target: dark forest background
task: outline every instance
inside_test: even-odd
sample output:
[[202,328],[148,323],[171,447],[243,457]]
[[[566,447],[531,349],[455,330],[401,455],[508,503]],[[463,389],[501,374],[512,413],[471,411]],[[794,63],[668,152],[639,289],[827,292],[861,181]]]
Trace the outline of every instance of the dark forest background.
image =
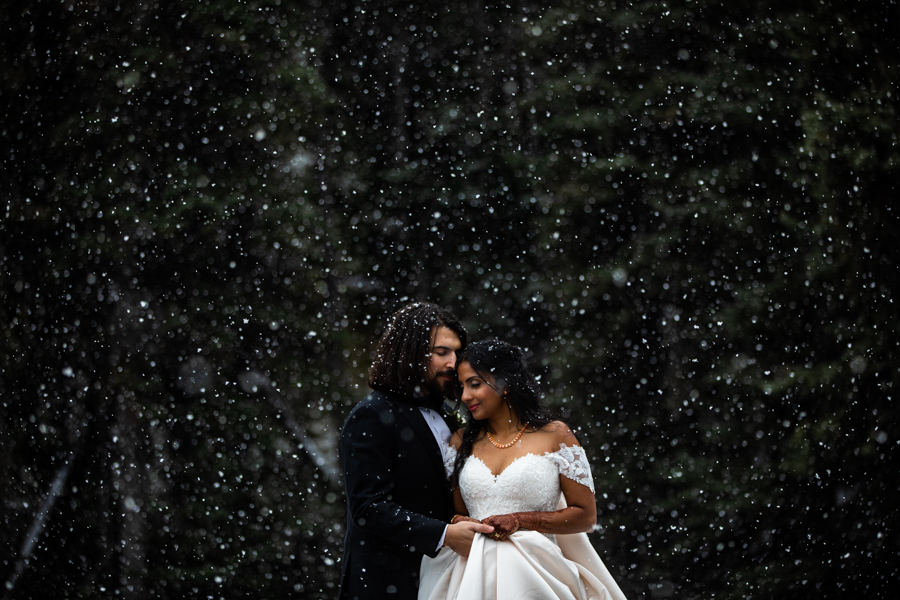
[[345,515],[334,444],[345,415],[363,395],[373,344],[390,313],[411,299],[432,300],[456,311],[475,339],[498,336],[527,347],[549,405],[576,427],[594,468],[600,528],[591,538],[629,598],[890,598],[896,595],[898,540],[897,301],[898,238],[900,13],[896,2],[535,1],[428,3],[389,1],[150,0],[139,2],[21,0],[0,11],[0,324],[0,575],[3,598],[335,598]]

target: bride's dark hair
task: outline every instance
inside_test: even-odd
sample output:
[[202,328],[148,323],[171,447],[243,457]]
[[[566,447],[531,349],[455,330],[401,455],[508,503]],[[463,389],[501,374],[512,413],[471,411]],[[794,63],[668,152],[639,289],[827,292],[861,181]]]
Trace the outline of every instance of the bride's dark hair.
[[[470,344],[458,359],[458,365],[466,361],[481,377],[490,376],[486,381],[494,380],[491,386],[499,393],[508,390],[505,398],[522,423],[528,422],[530,428],[537,430],[553,421],[552,415],[540,405],[540,393],[536,379],[527,368],[522,349],[512,344],[494,339],[490,339]],[[459,473],[467,457],[471,454],[474,443],[486,428],[485,421],[475,420],[470,413],[467,418],[467,423],[455,461],[451,480],[457,485]]]

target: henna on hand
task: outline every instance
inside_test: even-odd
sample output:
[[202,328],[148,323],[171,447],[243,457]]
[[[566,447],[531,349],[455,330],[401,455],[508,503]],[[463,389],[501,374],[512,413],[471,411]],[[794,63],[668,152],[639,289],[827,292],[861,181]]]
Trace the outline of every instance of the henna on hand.
[[521,512],[498,515],[494,515],[482,520],[482,523],[493,526],[495,530],[491,537],[493,540],[502,541],[508,539],[510,535],[519,530],[527,530],[540,531],[546,528],[549,516],[554,513],[535,511],[533,512]]
[[456,514],[451,518],[450,524],[455,524],[461,522],[472,522],[479,523],[479,520],[464,515]]
[[517,531],[520,526],[515,514],[506,514],[502,515],[493,515],[481,521],[483,523],[494,527],[494,531],[490,536],[493,540],[502,541],[508,539],[509,536]]

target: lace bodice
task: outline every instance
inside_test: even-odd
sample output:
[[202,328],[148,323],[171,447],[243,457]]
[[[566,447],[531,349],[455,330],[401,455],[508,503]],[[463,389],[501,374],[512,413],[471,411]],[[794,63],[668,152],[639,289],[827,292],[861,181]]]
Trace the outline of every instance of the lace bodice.
[[[595,491],[589,465],[584,450],[579,446],[568,446],[561,444],[559,450],[541,455],[530,454],[517,458],[498,475],[494,475],[481,459],[473,456],[468,457],[459,475],[459,487],[470,516],[480,520],[492,515],[526,511],[553,511],[557,509],[561,491],[559,481],[560,474]],[[458,451],[451,445],[446,453],[445,467],[449,477]]]

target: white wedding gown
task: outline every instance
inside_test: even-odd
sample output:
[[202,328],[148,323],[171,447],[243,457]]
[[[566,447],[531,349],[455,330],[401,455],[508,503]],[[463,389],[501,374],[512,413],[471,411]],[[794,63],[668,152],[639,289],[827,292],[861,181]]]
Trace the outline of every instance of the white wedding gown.
[[[468,558],[463,558],[445,546],[435,558],[422,557],[418,600],[520,600],[524,599],[625,600],[624,595],[589,542],[586,534],[549,535],[521,529],[504,541],[498,542],[484,535],[476,535]],[[471,517],[480,520],[493,515],[529,511],[553,511],[566,505],[558,481],[562,475],[594,490],[589,464],[582,447],[561,445],[558,451],[541,455],[529,454],[518,458],[496,477],[478,457],[468,457],[459,475],[460,490]],[[457,451],[451,446],[446,454],[445,467],[451,472]]]

